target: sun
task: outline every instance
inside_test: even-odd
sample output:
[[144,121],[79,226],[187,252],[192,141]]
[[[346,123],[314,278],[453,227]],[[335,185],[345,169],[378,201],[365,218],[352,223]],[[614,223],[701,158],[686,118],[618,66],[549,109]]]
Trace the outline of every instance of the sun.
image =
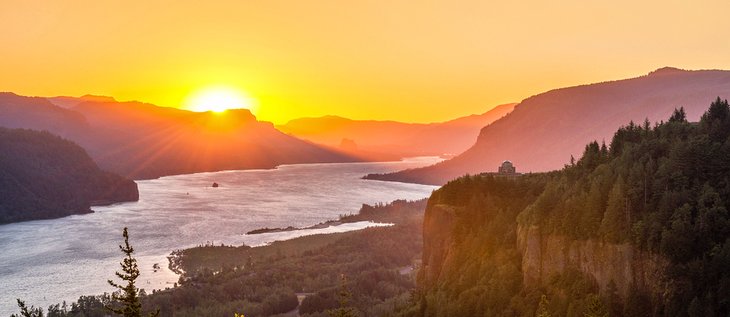
[[193,93],[187,98],[186,105],[187,109],[198,112],[203,112],[210,111],[219,113],[231,109],[246,109],[253,110],[255,103],[253,99],[241,91],[228,87],[209,87],[197,91]]

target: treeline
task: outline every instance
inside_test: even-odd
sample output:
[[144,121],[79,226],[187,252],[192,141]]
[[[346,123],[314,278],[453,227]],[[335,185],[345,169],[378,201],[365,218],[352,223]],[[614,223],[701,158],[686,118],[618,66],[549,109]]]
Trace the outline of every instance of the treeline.
[[[425,223],[423,269],[418,272],[418,301],[410,308],[400,312],[403,316],[531,316],[542,293],[538,291],[523,293],[521,265],[521,255],[517,247],[516,219],[518,214],[538,198],[549,181],[556,177],[550,174],[530,174],[515,178],[495,177],[491,175],[465,176],[452,181],[435,192],[429,199]],[[439,213],[449,214],[448,219],[441,219]]]
[[[542,294],[547,294],[547,307],[557,315],[584,316],[591,307],[612,315],[637,316],[657,315],[674,316],[726,316],[730,310],[730,226],[730,108],[727,102],[717,98],[697,123],[688,123],[683,109],[676,110],[667,122],[634,124],[621,127],[608,145],[593,142],[587,145],[581,159],[556,172],[528,175],[513,180],[479,176],[467,176],[451,182],[436,192],[429,202],[429,210],[438,203],[456,207],[449,264],[445,265],[439,279],[429,282],[427,269],[421,274],[422,288],[419,304],[411,308],[410,315],[486,315],[535,315]],[[614,289],[600,294],[596,283],[578,271],[567,272],[552,279],[540,289],[527,289],[522,283],[521,256],[516,247],[516,232],[518,226],[537,225],[543,235],[557,234],[580,240],[588,239],[613,243],[629,243],[643,250],[664,256],[670,263],[666,273],[673,286],[662,301],[654,301],[643,290],[632,289],[626,298],[618,298]]]
[[683,109],[676,110],[667,122],[660,123],[653,127],[646,121],[642,126],[631,123],[616,132],[608,149],[594,142],[587,146],[582,159],[575,164],[565,168],[559,180],[552,182],[541,196],[522,216],[522,221],[540,224],[542,230],[563,234],[580,239],[597,239],[617,243],[628,242],[650,252],[662,254],[672,261],[667,273],[679,285],[666,304],[660,303],[659,311],[665,315],[703,315],[718,312],[725,316],[730,310],[730,271],[730,214],[730,108],[727,102],[717,98],[697,123],[688,123]]
[[[327,235],[311,236],[273,243],[269,246],[258,247],[205,246],[179,251],[177,264],[185,273],[177,287],[140,296],[146,314],[160,308],[160,316],[213,316],[230,317],[237,313],[250,317],[275,315],[290,312],[298,307],[302,316],[327,316],[328,311],[340,308],[339,290],[343,287],[341,277],[346,277],[347,282],[344,286],[351,295],[346,308],[351,309],[355,314],[371,316],[385,316],[396,307],[408,306],[415,281],[412,275],[398,271],[413,265],[422,250],[421,229],[425,200],[416,202],[397,201],[392,204],[362,207],[366,214],[383,219],[398,220],[394,226],[371,228],[358,231]],[[109,312],[103,308],[114,301],[106,295],[83,297],[70,305],[51,306],[48,311],[49,317],[85,317],[106,316]],[[306,296],[300,306],[296,295]],[[373,220],[370,216],[362,220]]]

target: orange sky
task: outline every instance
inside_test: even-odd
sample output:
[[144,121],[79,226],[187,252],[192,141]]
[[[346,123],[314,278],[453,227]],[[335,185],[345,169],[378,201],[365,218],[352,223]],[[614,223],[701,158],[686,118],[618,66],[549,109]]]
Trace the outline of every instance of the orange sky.
[[255,112],[260,119],[281,123],[296,117],[334,114],[354,118],[390,119],[413,122],[438,121],[472,113],[481,113],[498,104],[519,100],[551,88],[635,76],[666,65],[692,69],[709,68],[730,69],[730,31],[727,16],[730,11],[730,1],[584,1],[397,1],[326,1],[306,0],[166,1],[68,0],[60,1],[0,0],[0,90],[40,96],[96,94],[111,95],[121,100],[140,100],[166,106],[180,106],[193,91],[213,84],[234,87],[259,102]]

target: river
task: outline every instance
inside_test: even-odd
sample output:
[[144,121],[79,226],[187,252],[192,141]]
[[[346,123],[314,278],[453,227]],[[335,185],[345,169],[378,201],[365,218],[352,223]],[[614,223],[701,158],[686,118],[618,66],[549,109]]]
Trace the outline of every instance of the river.
[[[361,180],[366,173],[381,173],[433,164],[440,159],[433,157],[422,157],[397,162],[313,164],[287,165],[268,170],[247,170],[189,174],[137,181],[140,193],[140,201],[93,208],[94,213],[61,218],[0,225],[0,316],[7,316],[17,311],[16,298],[24,299],[30,305],[46,308],[51,304],[74,301],[81,295],[92,295],[113,291],[106,281],[114,276],[122,256],[118,248],[123,226],[128,228],[141,273],[137,285],[148,291],[171,287],[179,277],[167,269],[167,257],[171,251],[207,243],[233,245],[245,244],[254,246],[307,234],[336,232],[361,229],[375,224],[363,222],[328,228],[245,236],[246,231],[264,227],[310,226],[349,213],[356,213],[363,203],[371,204],[399,199],[413,200],[427,197],[437,187],[402,183]],[[161,268],[156,273],[152,268],[156,262]],[[221,186],[215,188],[210,186],[215,182]]]

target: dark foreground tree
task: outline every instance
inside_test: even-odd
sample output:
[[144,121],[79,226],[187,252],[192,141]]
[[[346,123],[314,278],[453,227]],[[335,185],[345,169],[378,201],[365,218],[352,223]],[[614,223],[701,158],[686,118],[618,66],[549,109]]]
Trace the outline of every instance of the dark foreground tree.
[[[129,243],[128,231],[126,227],[123,229],[124,245],[119,245],[120,250],[126,255],[120,263],[123,272],[116,272],[116,274],[126,285],[118,284],[111,280],[108,280],[108,283],[118,289],[112,296],[113,301],[119,303],[116,305],[110,305],[105,308],[116,314],[126,317],[141,317],[141,311],[142,309],[139,294],[139,290],[136,286],[135,283],[140,274],[136,260],[133,256],[134,249]],[[150,316],[159,316],[159,309],[155,313],[151,313]]]
[[11,317],[43,317],[43,310],[40,308],[36,308],[32,306],[29,309],[25,304],[25,302],[19,299],[17,299],[18,305],[21,311],[20,315],[12,314]]

